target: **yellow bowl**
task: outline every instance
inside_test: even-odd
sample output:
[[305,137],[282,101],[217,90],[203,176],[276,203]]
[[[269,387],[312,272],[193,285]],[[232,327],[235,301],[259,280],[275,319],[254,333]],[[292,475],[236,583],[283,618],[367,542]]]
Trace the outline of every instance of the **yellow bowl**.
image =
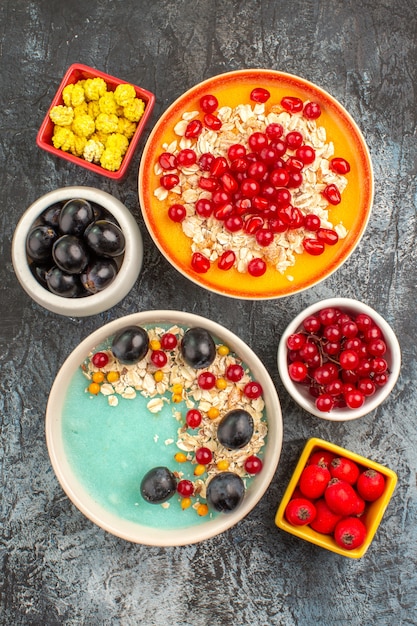
[[[311,438],[307,442],[276,513],[275,522],[279,528],[302,539],[343,556],[354,558],[359,558],[363,556],[371,544],[397,483],[397,476],[394,471],[369,459],[331,443],[317,438]],[[310,456],[316,450],[324,450],[349,459],[366,469],[372,469],[381,473],[385,479],[385,489],[382,495],[375,501],[367,504],[362,520],[365,524],[367,531],[366,539],[360,547],[350,550],[344,549],[338,546],[332,536],[317,532],[308,526],[294,526],[285,519],[285,510],[299,481],[302,472],[305,467]]]
[[[360,130],[350,115],[338,101],[322,89],[306,80],[286,73],[261,69],[250,69],[230,72],[210,78],[191,88],[170,105],[153,128],[144,149],[139,170],[138,186],[140,203],[145,223],[156,245],[167,260],[183,275],[203,288],[230,297],[242,299],[272,299],[287,296],[306,289],[322,281],[339,268],[355,250],[366,228],[370,215],[373,198],[373,171],[369,151]],[[226,271],[220,269],[214,259],[207,273],[195,272],[191,265],[192,241],[183,230],[181,224],[172,221],[168,215],[168,207],[174,202],[181,202],[180,196],[171,192],[165,199],[159,198],[161,172],[155,171],[160,154],[179,142],[179,137],[174,130],[179,122],[193,111],[199,111],[200,98],[208,93],[216,96],[220,107],[235,107],[241,104],[254,104],[250,99],[251,90],[260,86],[269,90],[271,96],[267,111],[289,94],[303,100],[319,102],[322,112],[317,124],[326,130],[327,141],[334,143],[335,156],[342,156],[350,162],[351,169],[347,177],[349,181],[339,205],[329,208],[329,219],[335,224],[343,223],[348,235],[333,246],[327,246],[323,254],[315,256],[306,253],[298,254],[294,265],[282,274],[268,261],[266,273],[255,278],[247,272],[240,272],[234,267]],[[203,228],[211,229],[210,220],[204,220]],[[212,148],[213,154],[221,153],[220,148]],[[244,253],[243,248],[236,254]],[[237,247],[243,244],[235,242]]]

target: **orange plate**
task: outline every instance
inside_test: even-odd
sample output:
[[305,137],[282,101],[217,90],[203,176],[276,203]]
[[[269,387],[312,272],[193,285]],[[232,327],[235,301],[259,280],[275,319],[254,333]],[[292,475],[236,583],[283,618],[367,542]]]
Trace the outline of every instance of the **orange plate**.
[[80,80],[91,78],[100,77],[106,82],[108,89],[114,91],[119,84],[125,84],[129,81],[124,81],[95,69],[82,64],[75,63],[68,68],[55,95],[39,130],[36,141],[39,147],[53,154],[101,175],[116,180],[122,179],[125,175],[145,126],[154,106],[155,100],[154,94],[138,86],[134,85],[136,96],[145,103],[145,110],[137,125],[136,131],[130,141],[128,149],[118,170],[113,172],[105,169],[97,164],[91,163],[80,157],[75,156],[70,153],[54,147],[52,140],[54,125],[49,116],[51,109],[55,106],[63,104],[62,94],[63,90],[67,85],[76,83]]
[[[139,171],[139,197],[145,222],[154,241],[162,253],[178,271],[200,286],[227,296],[245,299],[271,299],[290,295],[313,286],[327,277],[345,262],[357,245],[366,227],[370,214],[373,196],[373,176],[370,156],[362,134],[349,114],[332,96],[308,81],[288,74],[266,70],[253,69],[230,72],[209,79],[191,88],[171,105],[156,124],[145,146]],[[154,191],[159,185],[159,177],[154,174],[154,165],[163,150],[162,145],[176,139],[173,129],[185,111],[200,110],[199,99],[205,94],[215,94],[220,106],[236,106],[240,103],[250,103],[249,95],[252,89],[261,86],[267,88],[271,94],[270,103],[279,103],[283,96],[290,95],[319,102],[322,112],[317,124],[326,127],[328,141],[333,141],[336,156],[341,156],[348,160],[351,166],[346,190],[342,193],[342,202],[329,210],[330,219],[336,224],[341,220],[350,233],[334,247],[328,246],[323,254],[315,257],[307,254],[297,256],[296,264],[283,275],[270,266],[262,277],[255,278],[247,274],[241,274],[234,269],[224,272],[213,265],[207,273],[199,274],[193,271],[190,265],[191,253],[190,239],[182,232],[181,225],[172,222],[167,215],[167,207],[155,198]],[[285,275],[291,275],[292,281]]]

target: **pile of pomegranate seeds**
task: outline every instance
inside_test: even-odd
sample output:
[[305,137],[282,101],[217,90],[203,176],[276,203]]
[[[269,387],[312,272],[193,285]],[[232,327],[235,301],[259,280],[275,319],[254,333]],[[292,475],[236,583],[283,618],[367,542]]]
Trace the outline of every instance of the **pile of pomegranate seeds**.
[[319,411],[328,412],[335,408],[347,407],[351,409],[360,408],[368,398],[375,393],[378,387],[382,387],[387,383],[389,375],[388,364],[385,358],[387,347],[381,330],[368,314],[349,315],[336,308],[328,307],[305,319],[299,331],[287,338],[288,358],[288,374],[293,381],[308,386],[310,394],[314,397],[316,406]]
[[340,224],[335,227],[328,219],[328,209],[341,203],[341,195],[347,183],[346,175],[350,170],[350,165],[343,157],[333,157],[333,144],[326,142],[326,130],[315,123],[321,114],[320,104],[289,96],[265,108],[271,94],[261,86],[251,90],[250,99],[254,104],[242,104],[235,108],[219,106],[216,96],[207,93],[200,100],[200,111],[186,113],[174,129],[180,140],[164,146],[155,167],[160,183],[154,194],[161,201],[168,201],[170,219],[181,224],[185,234],[192,239],[190,266],[198,273],[206,273],[214,262],[224,271],[234,267],[255,277],[264,274],[269,264],[282,273],[295,263],[295,254],[321,255],[326,247],[336,245],[340,237],[346,236],[346,229]]

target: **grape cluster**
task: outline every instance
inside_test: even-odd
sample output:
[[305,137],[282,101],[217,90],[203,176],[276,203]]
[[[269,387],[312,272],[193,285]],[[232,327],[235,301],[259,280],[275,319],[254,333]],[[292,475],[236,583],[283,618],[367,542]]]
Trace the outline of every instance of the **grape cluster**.
[[287,338],[288,360],[288,374],[294,382],[308,386],[310,394],[314,397],[317,409],[322,412],[329,412],[334,408],[344,408],[357,409],[381,387],[388,383],[389,371],[386,356],[387,346],[380,328],[369,315],[363,313],[353,316],[334,307],[328,307],[321,310],[317,314],[308,316],[303,322],[301,328]]

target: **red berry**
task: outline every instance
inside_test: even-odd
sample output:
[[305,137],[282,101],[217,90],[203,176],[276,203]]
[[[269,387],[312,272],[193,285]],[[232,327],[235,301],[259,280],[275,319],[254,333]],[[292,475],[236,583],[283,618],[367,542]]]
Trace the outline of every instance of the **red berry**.
[[383,494],[385,487],[385,478],[382,473],[372,469],[367,469],[359,476],[356,487],[359,494],[365,501],[373,502]]
[[313,464],[321,465],[328,468],[330,464],[335,456],[332,452],[325,450],[317,450],[311,454],[308,460],[308,464]]
[[245,461],[244,466],[246,472],[252,475],[258,474],[262,470],[263,464],[260,458],[254,455],[250,455]]
[[323,242],[316,240],[318,239],[309,238],[305,238],[303,241],[303,246],[306,252],[314,256],[316,256],[321,255],[324,251],[324,246]]
[[207,113],[204,117],[204,124],[208,129],[216,131],[220,130],[222,126],[222,123],[220,119],[216,116],[211,113]]
[[334,532],[334,538],[337,544],[344,549],[351,550],[359,547],[364,544],[367,532],[364,524],[358,517],[348,517],[339,521],[336,526]]
[[301,146],[303,142],[303,135],[298,131],[290,131],[286,136],[287,145],[289,150],[295,150]]
[[197,161],[197,156],[194,150],[188,148],[184,148],[178,152],[177,157],[177,163],[179,167],[188,167],[194,165]]
[[324,494],[325,500],[330,509],[335,513],[345,516],[355,514],[357,509],[357,494],[354,488],[347,482],[333,477],[328,483],[325,489]]
[[340,480],[344,480],[353,486],[356,482],[360,472],[359,468],[356,463],[349,459],[344,457],[338,457],[333,459],[329,467],[330,473],[333,478],[339,478]]
[[170,190],[179,184],[179,177],[175,174],[165,174],[160,178],[160,182],[161,186],[167,190]]
[[365,399],[365,395],[361,391],[357,390],[353,390],[344,393],[344,398],[347,406],[351,409],[357,409],[363,406]]
[[334,245],[337,243],[339,239],[338,235],[335,230],[324,228],[319,228],[317,231],[317,239],[328,245]]
[[195,455],[196,461],[200,464],[205,465],[211,462],[213,457],[212,452],[209,448],[205,447],[201,447],[196,450]]
[[171,170],[176,168],[177,166],[177,160],[175,155],[167,152],[163,153],[159,156],[158,161],[163,170]]
[[94,366],[98,368],[102,368],[106,366],[107,365],[109,361],[109,357],[106,353],[102,352],[98,352],[93,355],[92,359],[91,359]]
[[178,482],[177,487],[177,492],[183,497],[189,497],[193,495],[194,493],[194,487],[193,483],[189,480],[185,479],[183,479]]
[[298,350],[302,348],[305,344],[306,342],[306,335],[305,335],[301,333],[294,333],[287,338],[286,344],[289,350]]
[[169,333],[164,333],[161,337],[161,347],[165,350],[173,350],[176,348],[178,341],[176,336],[172,333],[167,332]]
[[241,144],[232,144],[228,149],[228,157],[230,161],[234,161],[236,159],[245,157],[247,151],[245,147]]
[[250,399],[256,399],[260,397],[262,395],[263,391],[261,384],[255,381],[250,381],[252,382],[247,383],[244,388],[243,391],[244,395]]
[[198,427],[201,423],[202,419],[202,415],[199,410],[195,409],[189,409],[186,414],[186,422],[189,427],[193,429]]
[[302,472],[300,477],[299,486],[301,493],[308,498],[315,499],[321,497],[325,491],[331,477],[328,469],[320,465],[307,465]]
[[342,516],[337,514],[333,513],[328,506],[323,498],[315,502],[316,511],[316,515],[314,519],[310,524],[311,528],[317,532],[328,535],[333,533],[334,529],[336,525],[340,520]]
[[150,357],[152,362],[155,366],[159,368],[163,367],[167,364],[168,358],[165,352],[161,350],[153,350]]
[[201,389],[207,390],[211,389],[215,386],[216,382],[216,377],[213,373],[209,372],[203,372],[198,376],[197,380],[198,384]]
[[237,382],[242,378],[244,374],[244,370],[242,366],[237,363],[229,365],[226,369],[225,374],[226,379],[231,381],[233,382]]
[[321,393],[317,398],[315,404],[317,409],[322,412],[330,412],[334,407],[334,397],[327,393]]
[[300,526],[308,524],[312,522],[316,515],[316,509],[314,504],[306,498],[297,498],[290,500],[285,510],[285,517],[290,524]]
[[295,382],[303,382],[307,378],[308,372],[308,368],[303,362],[299,361],[295,361],[288,366],[288,372],[291,379]]

